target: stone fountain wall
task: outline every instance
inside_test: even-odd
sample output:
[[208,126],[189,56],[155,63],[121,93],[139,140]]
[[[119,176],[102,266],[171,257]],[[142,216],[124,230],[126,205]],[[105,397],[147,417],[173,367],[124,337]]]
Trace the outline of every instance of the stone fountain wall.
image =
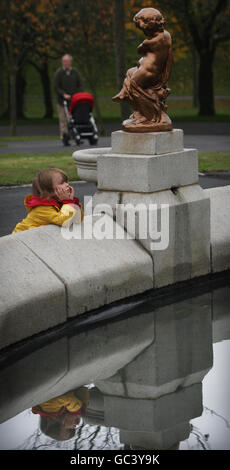
[[[92,201],[93,216],[86,213],[83,223],[76,228],[77,237],[64,238],[60,227],[50,225],[0,238],[1,266],[0,343],[2,348],[59,324],[75,316],[149,290],[219,271],[230,269],[230,187],[203,190],[198,183],[198,162],[196,149],[183,149],[183,134],[180,129],[169,132],[135,135],[119,131],[112,134],[112,148],[81,150],[74,153],[74,158],[85,179],[98,181],[98,190]],[[123,227],[120,222],[125,216],[126,204],[147,208],[151,204],[157,206],[157,217],[161,203],[168,207],[169,221],[169,244],[162,249],[152,249],[152,237],[143,238],[140,232],[141,209],[137,214],[135,226],[130,228],[125,222]],[[119,238],[97,239],[97,228],[103,216],[103,223],[111,228],[111,233],[119,234]],[[84,236],[91,231],[93,237]]]

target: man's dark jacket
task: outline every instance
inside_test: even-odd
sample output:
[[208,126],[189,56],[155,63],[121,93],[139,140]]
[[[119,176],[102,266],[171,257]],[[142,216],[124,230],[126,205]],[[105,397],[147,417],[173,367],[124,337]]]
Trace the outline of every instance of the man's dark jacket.
[[54,80],[54,88],[57,95],[57,100],[60,105],[63,105],[63,94],[65,93],[71,95],[78,92],[83,91],[83,83],[81,77],[79,73],[76,69],[72,68],[69,75],[68,76],[66,72],[63,68],[59,68],[56,72]]

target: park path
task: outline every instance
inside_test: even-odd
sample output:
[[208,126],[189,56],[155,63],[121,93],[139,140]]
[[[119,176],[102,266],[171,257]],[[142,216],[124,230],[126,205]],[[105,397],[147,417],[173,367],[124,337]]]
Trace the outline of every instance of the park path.
[[[0,154],[11,153],[35,153],[39,154],[51,152],[63,152],[64,149],[69,152],[79,149],[72,140],[70,147],[63,147],[62,142],[58,139],[49,139],[51,140],[43,139],[45,140],[13,141],[2,141],[0,148]],[[197,148],[201,152],[230,152],[230,135],[190,135],[184,134],[184,144],[185,148]],[[111,137],[100,137],[98,143],[98,147],[111,147]],[[80,148],[89,148],[89,144],[88,141],[84,141]]]
[[[178,122],[173,123],[175,128],[183,129],[185,135],[230,135],[230,122]],[[43,124],[35,124],[27,123],[29,124],[17,125],[17,136],[57,136],[58,139],[59,134],[58,123],[50,124],[45,123]],[[117,122],[104,123],[106,136],[110,137],[112,131],[121,129],[121,123]],[[9,136],[9,125],[4,125],[0,124],[0,137],[5,137]]]

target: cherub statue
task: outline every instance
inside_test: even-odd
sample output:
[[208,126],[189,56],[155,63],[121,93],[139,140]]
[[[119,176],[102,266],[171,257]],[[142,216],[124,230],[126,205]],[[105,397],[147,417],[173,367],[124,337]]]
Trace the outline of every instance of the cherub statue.
[[164,28],[164,19],[161,13],[157,10],[153,8],[143,8],[134,17],[134,21],[137,27],[143,31],[147,38],[138,46],[137,50],[142,56],[138,62],[138,66],[131,68],[128,70],[120,93],[113,97],[113,101],[128,100],[135,111],[129,118],[123,122],[122,129],[129,132],[143,132],[166,131],[172,130],[172,123],[169,117],[166,113],[167,107],[165,101],[170,92],[168,85],[168,81],[170,74],[173,60],[171,35]]

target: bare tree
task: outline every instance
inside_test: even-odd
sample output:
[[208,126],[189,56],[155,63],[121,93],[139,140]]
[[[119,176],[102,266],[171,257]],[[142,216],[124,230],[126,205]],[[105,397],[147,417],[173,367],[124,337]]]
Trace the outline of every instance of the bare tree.
[[[115,46],[116,64],[117,86],[119,90],[121,89],[125,76],[127,68],[126,59],[126,48],[125,25],[125,9],[124,0],[114,0],[114,11],[113,15],[114,35]],[[130,108],[128,103],[124,101],[120,101],[121,114],[122,120],[127,118],[130,113]]]
[[188,28],[195,48],[199,58],[198,86],[199,112],[200,115],[215,115],[214,97],[213,66],[216,49],[219,44],[230,39],[230,30],[229,26],[230,14],[230,6],[228,0],[177,0],[176,5],[174,0],[161,0],[160,5],[162,9],[176,16],[182,28]]

